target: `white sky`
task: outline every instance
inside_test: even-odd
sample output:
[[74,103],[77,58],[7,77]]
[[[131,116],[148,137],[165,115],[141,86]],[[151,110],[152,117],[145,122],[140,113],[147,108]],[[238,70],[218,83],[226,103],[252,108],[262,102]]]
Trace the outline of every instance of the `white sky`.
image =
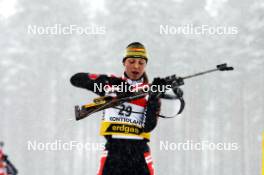
[[218,16],[219,12],[219,11],[228,0],[206,0],[206,4],[204,8],[209,14],[210,16],[214,17]]
[[97,13],[107,13],[107,9],[105,7],[105,0],[80,0],[81,4],[85,4],[83,5],[87,6],[87,11],[90,17],[95,17]]
[[17,1],[18,0],[0,0],[0,17],[3,18],[7,18],[15,14],[16,12],[16,8],[15,8]]

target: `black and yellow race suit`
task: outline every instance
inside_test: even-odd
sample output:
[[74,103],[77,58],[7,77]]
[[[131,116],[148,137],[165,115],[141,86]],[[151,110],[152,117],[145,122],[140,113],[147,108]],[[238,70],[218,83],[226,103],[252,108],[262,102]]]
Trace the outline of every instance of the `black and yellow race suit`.
[[[107,141],[105,145],[105,149],[101,159],[99,168],[98,175],[150,175],[154,174],[153,166],[149,148],[147,143],[150,139],[150,132],[157,126],[157,116],[160,110],[160,100],[146,96],[145,97],[121,104],[115,108],[109,108],[104,111],[101,124],[100,135],[104,136]],[[145,85],[142,78],[135,81],[131,80],[126,76],[120,77],[85,73],[77,73],[71,77],[71,81],[72,85],[89,90],[101,96],[108,95],[114,95],[110,92],[105,90],[105,88],[98,88],[107,86],[109,88],[118,86],[125,82],[127,86],[135,86],[139,87]]]

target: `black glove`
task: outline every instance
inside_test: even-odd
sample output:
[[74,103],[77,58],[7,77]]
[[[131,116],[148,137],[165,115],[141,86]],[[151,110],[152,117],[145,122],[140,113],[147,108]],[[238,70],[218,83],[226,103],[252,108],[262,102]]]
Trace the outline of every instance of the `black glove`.
[[163,78],[157,77],[156,79],[155,77],[152,83],[152,85],[166,85],[166,80]]
[[155,77],[151,85],[150,92],[149,91],[150,98],[155,98],[160,94],[165,93],[167,83],[165,79],[163,78],[161,78],[157,77],[156,79]]

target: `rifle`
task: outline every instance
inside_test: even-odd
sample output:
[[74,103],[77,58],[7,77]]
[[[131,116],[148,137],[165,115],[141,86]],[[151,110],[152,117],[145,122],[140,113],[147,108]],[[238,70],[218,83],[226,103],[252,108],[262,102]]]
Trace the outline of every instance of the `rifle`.
[[[125,102],[127,102],[141,98],[142,98],[149,94],[149,92],[139,92],[137,93],[132,94],[134,95],[126,96],[119,96],[115,97],[109,96],[104,96],[93,99],[93,102],[91,103],[86,104],[80,107],[77,104],[75,107],[75,118],[76,120],[80,120],[89,116],[91,116],[90,115],[108,108],[115,108],[119,109],[117,106]],[[220,64],[216,66],[216,68],[200,72],[190,75],[183,77],[177,77],[175,74],[170,76],[165,77],[165,80],[167,85],[171,85],[171,88],[174,93],[174,95],[166,94],[165,92],[157,94],[157,97],[167,99],[179,99],[181,103],[181,107],[176,115],[180,114],[183,110],[185,106],[185,102],[183,98],[177,95],[177,91],[178,87],[184,85],[184,80],[199,76],[210,73],[218,71],[231,71],[235,69],[225,63],[224,64]],[[171,118],[175,117],[175,115],[168,117],[161,115],[159,115],[159,117],[164,118]],[[133,112],[131,113],[141,113],[139,112],[131,111]]]

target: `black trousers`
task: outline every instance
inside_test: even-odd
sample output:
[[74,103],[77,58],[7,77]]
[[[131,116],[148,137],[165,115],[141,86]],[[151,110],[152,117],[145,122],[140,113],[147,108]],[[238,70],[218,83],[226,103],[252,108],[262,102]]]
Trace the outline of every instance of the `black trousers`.
[[104,153],[101,159],[100,166],[98,173],[98,175],[153,175],[154,173],[152,162],[148,145],[146,140],[141,140],[119,139],[108,139],[106,144]]

